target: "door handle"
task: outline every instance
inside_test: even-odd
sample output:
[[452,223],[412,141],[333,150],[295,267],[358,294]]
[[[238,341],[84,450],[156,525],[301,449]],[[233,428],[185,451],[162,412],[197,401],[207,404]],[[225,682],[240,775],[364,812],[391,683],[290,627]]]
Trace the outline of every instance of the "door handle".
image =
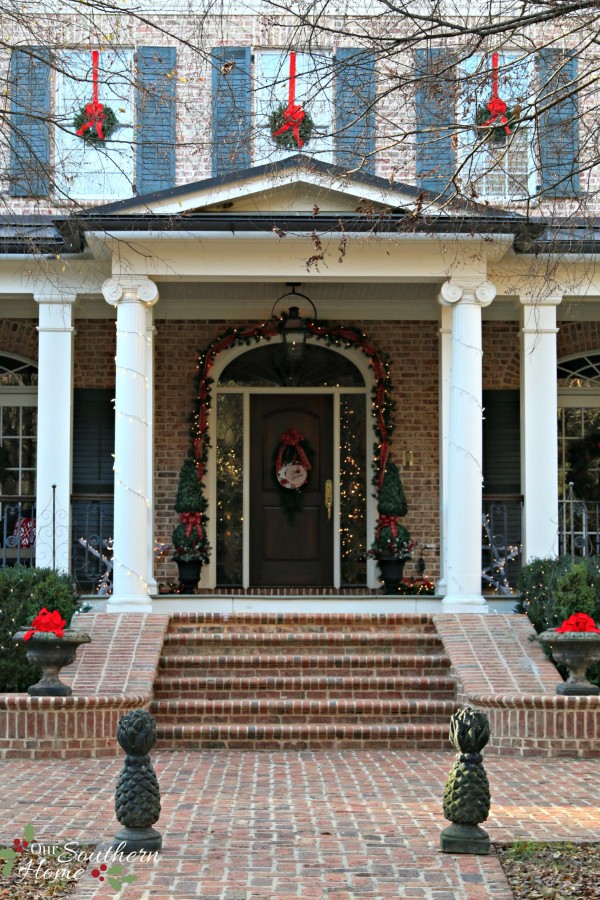
[[325,483],[325,506],[327,510],[328,520],[331,520],[333,501],[333,481],[329,478]]

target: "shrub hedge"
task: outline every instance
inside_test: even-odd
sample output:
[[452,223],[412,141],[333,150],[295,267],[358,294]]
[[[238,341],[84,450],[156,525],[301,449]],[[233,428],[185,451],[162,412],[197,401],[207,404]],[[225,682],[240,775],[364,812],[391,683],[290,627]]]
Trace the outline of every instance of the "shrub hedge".
[[39,611],[45,606],[49,611],[57,610],[69,625],[80,605],[73,582],[69,575],[57,573],[50,569],[17,566],[0,569],[0,692],[25,692],[28,686],[38,681],[42,673],[28,664],[22,644],[15,646],[10,638],[22,626],[30,624]]

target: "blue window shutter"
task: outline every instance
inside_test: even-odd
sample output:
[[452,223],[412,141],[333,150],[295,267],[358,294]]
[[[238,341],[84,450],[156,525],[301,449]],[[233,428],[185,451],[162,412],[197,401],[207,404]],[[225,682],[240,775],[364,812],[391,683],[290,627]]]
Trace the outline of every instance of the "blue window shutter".
[[137,51],[138,88],[136,106],[136,190],[138,194],[146,194],[175,186],[176,166],[176,53],[175,47],[140,47]]
[[212,49],[212,172],[214,176],[223,175],[250,167],[251,163],[251,80],[250,76],[251,56],[250,47],[220,47]]
[[50,53],[46,48],[30,47],[25,49],[13,51],[11,59],[11,100],[9,194],[16,197],[46,196],[50,189],[50,67]]
[[554,104],[546,111],[541,113],[538,120],[538,135],[541,171],[541,192],[558,197],[578,196],[580,189],[580,179],[577,171],[579,148],[579,135],[578,100],[577,95],[567,96],[575,87],[578,71],[578,61],[576,57],[552,46],[540,50],[539,57],[540,101],[542,107],[558,98],[560,102]]
[[416,173],[418,186],[437,194],[444,193],[456,169],[456,154],[453,145],[453,137],[455,129],[455,88],[453,71],[449,70],[450,61],[447,49],[441,48],[429,48],[416,51]]
[[336,111],[335,134],[335,163],[346,169],[358,168],[371,174],[375,173],[375,123],[374,106],[376,94],[375,54],[371,52],[366,52],[358,48],[338,48],[335,59],[335,107]]

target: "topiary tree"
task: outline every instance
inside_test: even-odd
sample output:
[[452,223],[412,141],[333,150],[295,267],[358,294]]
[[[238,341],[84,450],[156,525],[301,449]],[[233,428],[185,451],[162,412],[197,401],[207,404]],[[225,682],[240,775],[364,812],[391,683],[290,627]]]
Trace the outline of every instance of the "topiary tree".
[[208,505],[202,493],[202,486],[198,478],[198,472],[195,462],[189,458],[184,461],[180,473],[175,505],[175,509],[179,514],[179,523],[174,530],[172,536],[172,541],[175,553],[174,559],[185,562],[198,561],[205,563],[209,560],[210,547],[207,539],[205,526],[207,519],[203,514]]
[[379,516],[375,537],[368,555],[378,558],[406,559],[410,557],[413,546],[408,530],[398,523],[398,519],[406,515],[408,508],[404,491],[398,468],[393,462],[388,461],[378,499],[377,505]]
[[25,656],[23,645],[14,645],[11,640],[12,635],[22,626],[30,624],[39,611],[45,607],[51,612],[58,611],[69,626],[73,616],[80,608],[80,601],[76,594],[74,584],[69,575],[48,569],[15,565],[14,567],[0,568],[0,692],[25,692],[34,677],[37,681],[41,676],[41,670],[33,671]]

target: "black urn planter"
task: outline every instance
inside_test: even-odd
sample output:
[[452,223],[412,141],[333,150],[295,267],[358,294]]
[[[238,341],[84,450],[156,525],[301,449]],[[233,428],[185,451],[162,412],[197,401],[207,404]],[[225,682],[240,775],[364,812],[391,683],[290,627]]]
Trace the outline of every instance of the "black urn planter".
[[541,644],[548,646],[555,660],[564,665],[569,671],[569,676],[566,682],[559,684],[556,689],[556,694],[570,696],[595,696],[600,693],[600,689],[588,681],[586,677],[587,668],[600,660],[600,634],[593,632],[558,632],[554,629],[548,629],[536,637]]
[[406,560],[394,558],[379,558],[378,563],[382,579],[384,582],[384,594],[397,594],[400,583],[402,581],[404,568]]
[[179,581],[182,588],[181,594],[192,594],[197,586],[200,579],[202,564],[201,560],[195,560],[185,561],[175,557],[174,560],[177,564],[179,573]]
[[82,644],[91,642],[91,635],[72,630],[65,630],[63,637],[57,637],[53,632],[35,632],[28,641],[24,641],[25,634],[30,630],[30,626],[26,626],[12,636],[13,643],[22,643],[26,650],[26,656],[30,665],[41,668],[43,674],[41,680],[28,688],[27,693],[32,696],[68,696],[72,694],[71,687],[61,682],[58,677],[60,670],[69,665],[75,660],[78,647]]

